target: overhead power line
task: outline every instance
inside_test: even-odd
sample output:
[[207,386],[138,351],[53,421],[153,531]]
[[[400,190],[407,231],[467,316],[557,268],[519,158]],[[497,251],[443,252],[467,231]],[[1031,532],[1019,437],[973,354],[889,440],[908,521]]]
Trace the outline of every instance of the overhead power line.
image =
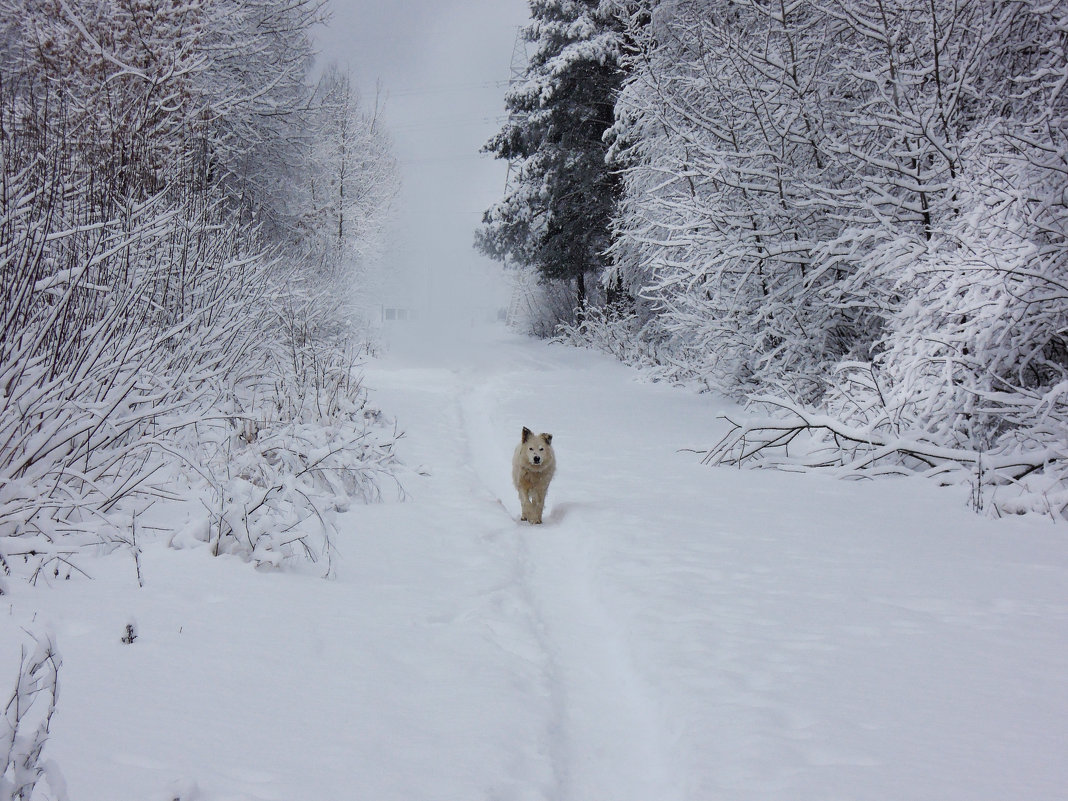
[[471,126],[500,125],[507,121],[507,116],[492,116],[421,120],[417,122],[405,123],[389,126],[390,131],[396,133],[404,133]]
[[425,157],[419,156],[412,158],[402,158],[397,161],[403,166],[436,163],[448,163],[460,161],[485,160],[488,161],[489,157],[484,154],[475,152],[460,153]]
[[444,94],[454,92],[485,89],[499,89],[509,86],[510,80],[495,80],[491,81],[460,83],[396,90],[387,92],[392,97],[400,97],[422,95]]

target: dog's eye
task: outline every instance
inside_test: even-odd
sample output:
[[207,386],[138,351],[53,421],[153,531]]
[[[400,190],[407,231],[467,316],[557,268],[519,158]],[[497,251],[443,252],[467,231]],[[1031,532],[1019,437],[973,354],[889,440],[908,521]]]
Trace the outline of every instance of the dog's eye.
[[539,451],[544,451],[544,448],[543,447],[539,447]]

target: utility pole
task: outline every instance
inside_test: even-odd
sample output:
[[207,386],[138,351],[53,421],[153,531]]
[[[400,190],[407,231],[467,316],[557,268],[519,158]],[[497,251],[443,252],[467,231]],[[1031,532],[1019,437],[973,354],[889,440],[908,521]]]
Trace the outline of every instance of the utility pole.
[[[529,314],[533,314],[533,294],[529,284],[531,277],[524,268],[512,269],[513,281],[513,289],[507,316],[507,326],[517,325],[521,312],[525,311]],[[524,79],[528,65],[527,44],[523,26],[517,26],[510,64],[510,75],[508,85],[511,87]],[[508,159],[505,181],[505,197],[509,194],[516,172],[513,160]],[[506,270],[510,267],[506,253],[503,259],[503,265]]]

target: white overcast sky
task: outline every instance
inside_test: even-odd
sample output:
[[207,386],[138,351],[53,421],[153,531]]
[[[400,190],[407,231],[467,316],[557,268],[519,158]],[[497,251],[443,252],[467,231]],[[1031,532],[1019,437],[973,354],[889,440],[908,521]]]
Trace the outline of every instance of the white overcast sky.
[[500,265],[475,253],[471,243],[482,212],[502,194],[506,170],[504,163],[479,153],[480,146],[499,128],[504,116],[503,96],[509,76],[517,29],[528,20],[528,0],[330,0],[333,21],[315,34],[322,61],[349,68],[366,104],[372,103],[378,84],[385,100],[383,119],[392,136],[401,167],[403,184],[398,210],[398,227],[385,269],[405,277],[384,301],[389,304],[410,303],[441,312],[451,304],[499,305],[508,299]]

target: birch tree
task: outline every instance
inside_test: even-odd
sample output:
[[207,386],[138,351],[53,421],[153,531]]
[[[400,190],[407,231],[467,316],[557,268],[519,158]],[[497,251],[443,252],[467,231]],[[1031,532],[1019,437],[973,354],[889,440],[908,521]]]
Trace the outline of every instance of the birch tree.
[[[1065,365],[1065,19],[1063,3],[1013,2],[750,1],[713,3],[683,1],[658,4],[647,27],[633,27],[635,48],[627,57],[628,78],[617,104],[611,157],[622,172],[624,191],[615,223],[609,282],[622,281],[646,300],[648,335],[676,368],[734,396],[764,399],[796,421],[794,426],[741,426],[718,452],[738,455],[748,441],[762,457],[803,430],[824,432],[829,449],[861,432],[886,445],[865,464],[920,466],[948,461],[982,473],[978,452],[1004,467],[975,482],[1012,482],[1025,495],[1063,474],[1051,431],[1062,430]],[[845,448],[840,463],[858,464]]]
[[639,48],[630,59],[634,73],[618,103],[613,156],[624,168],[625,190],[613,248],[617,266],[608,280],[620,280],[658,307],[668,329],[679,334],[700,368],[730,391],[739,391],[775,377],[806,397],[818,391],[813,374],[853,346],[861,324],[821,302],[816,274],[819,251],[835,233],[823,184],[829,178],[818,69],[833,45],[822,37],[819,18],[806,4],[725,3],[664,3],[653,12],[653,23],[635,36]]

